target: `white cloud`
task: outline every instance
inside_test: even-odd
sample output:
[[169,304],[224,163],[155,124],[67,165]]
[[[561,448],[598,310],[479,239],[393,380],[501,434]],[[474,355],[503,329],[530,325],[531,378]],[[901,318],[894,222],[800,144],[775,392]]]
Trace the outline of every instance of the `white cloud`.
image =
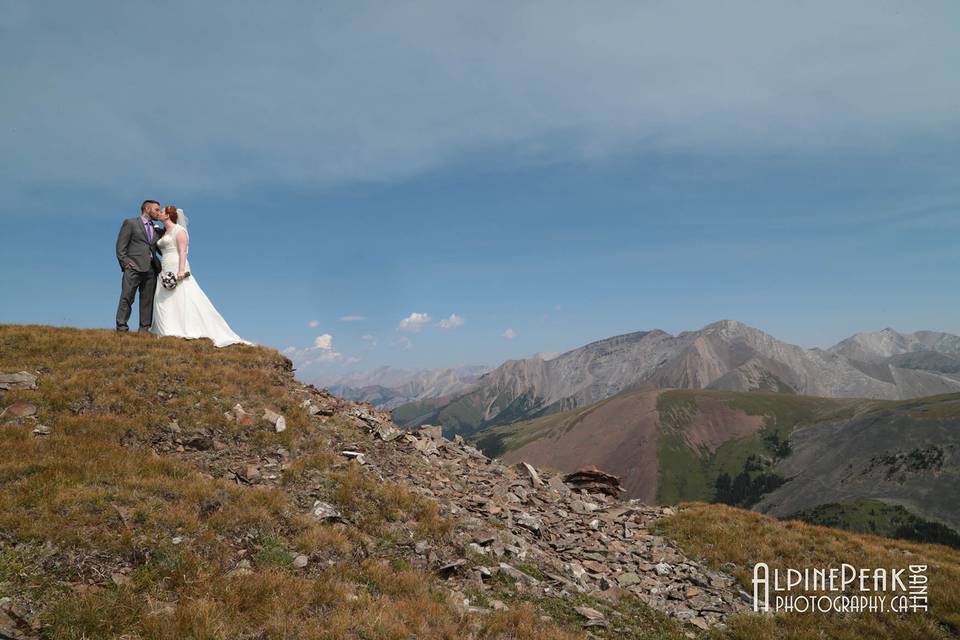
[[518,336],[518,334],[513,328],[508,328],[502,333],[502,337],[506,338],[511,340]]
[[413,333],[419,332],[423,327],[431,322],[432,318],[426,313],[413,312],[407,317],[401,320],[398,329],[402,331]]
[[359,322],[368,320],[366,316],[358,315],[346,315],[340,317],[339,320],[343,322]]
[[377,339],[375,335],[369,334],[365,334],[361,336],[361,340],[366,344],[366,348],[371,349],[377,346]]
[[320,323],[318,320],[310,320],[308,323],[308,327],[313,328],[319,327]]
[[393,343],[393,345],[403,350],[411,350],[413,347],[413,342],[409,337],[400,335]]
[[313,343],[313,348],[327,351],[331,351],[333,349],[332,342],[332,335],[328,334],[323,334],[323,335],[316,337]]
[[283,353],[291,358],[299,369],[317,364],[328,364],[340,362],[352,363],[358,361],[360,358],[347,357],[334,349],[332,334],[324,334],[316,337],[310,347],[303,349],[291,346],[284,349]]
[[466,320],[462,317],[453,312],[448,318],[442,319],[439,323],[439,327],[446,330],[455,329],[464,325]]

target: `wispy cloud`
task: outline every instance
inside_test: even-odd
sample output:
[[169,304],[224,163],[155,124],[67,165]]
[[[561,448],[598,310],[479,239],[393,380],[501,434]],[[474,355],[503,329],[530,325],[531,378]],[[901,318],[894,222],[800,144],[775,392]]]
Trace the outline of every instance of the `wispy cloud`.
[[317,320],[310,320],[308,323],[308,327],[312,328],[316,328],[320,326],[320,322]]
[[426,313],[413,312],[408,316],[400,321],[398,328],[399,330],[411,333],[417,333],[425,326],[431,322],[432,318]]
[[329,363],[340,361],[343,357],[341,353],[331,350],[326,351],[322,351],[319,355],[315,357],[314,362]]
[[360,322],[365,321],[368,319],[366,316],[358,315],[345,315],[338,318],[342,322]]
[[465,319],[454,312],[447,318],[442,319],[438,324],[441,329],[450,330],[458,328],[465,324]]
[[[29,190],[43,184],[106,186],[149,183],[157,189],[208,190],[262,183],[329,183],[357,179],[391,179],[426,170],[492,145],[509,149],[523,162],[592,158],[637,150],[755,151],[856,149],[909,137],[956,133],[960,120],[960,83],[953,82],[960,44],[954,30],[960,15],[957,3],[804,2],[800,3],[699,2],[695,21],[684,3],[607,2],[601,12],[584,3],[394,3],[374,10],[362,1],[331,10],[312,3],[289,5],[281,12],[264,5],[226,14],[205,3],[132,4],[123,12],[81,3],[21,3],[23,17],[1,24],[0,57],[20,61],[4,70],[4,153],[19,160],[0,178],[0,189]],[[175,57],[162,47],[143,47],[141,24],[158,33],[180,33]],[[190,96],[189,117],[169,117],[167,100],[143,100],[142,94]],[[214,27],[231,35],[213,47],[202,34]],[[232,152],[242,152],[244,163],[223,162]],[[430,69],[429,85],[410,81]],[[353,49],[367,52],[362,57],[337,55]],[[77,33],[84,35],[84,47],[74,47]]]
[[511,340],[517,337],[518,333],[512,328],[508,328],[502,333],[502,337]]

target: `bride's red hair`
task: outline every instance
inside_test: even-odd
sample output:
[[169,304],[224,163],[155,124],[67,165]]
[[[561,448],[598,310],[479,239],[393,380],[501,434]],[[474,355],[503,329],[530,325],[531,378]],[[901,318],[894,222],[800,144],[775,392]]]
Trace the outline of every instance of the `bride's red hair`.
[[164,210],[171,220],[175,225],[178,221],[178,214],[176,206],[167,206]]

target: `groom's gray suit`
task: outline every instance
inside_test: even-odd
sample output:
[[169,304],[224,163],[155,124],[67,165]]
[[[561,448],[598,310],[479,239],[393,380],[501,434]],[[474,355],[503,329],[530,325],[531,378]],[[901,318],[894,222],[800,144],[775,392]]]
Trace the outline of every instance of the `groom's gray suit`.
[[160,270],[160,262],[157,256],[157,242],[162,235],[163,230],[153,229],[151,240],[142,216],[127,219],[122,223],[116,244],[116,255],[123,274],[121,294],[116,316],[117,331],[128,331],[128,322],[137,290],[140,294],[139,315],[140,331],[146,331],[151,327],[153,319],[153,306],[157,275]]

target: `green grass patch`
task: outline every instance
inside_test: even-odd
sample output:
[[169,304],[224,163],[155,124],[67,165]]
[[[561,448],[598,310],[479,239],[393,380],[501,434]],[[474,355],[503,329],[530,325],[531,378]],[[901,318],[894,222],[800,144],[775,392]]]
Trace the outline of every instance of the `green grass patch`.
[[941,544],[960,549],[960,534],[947,526],[918,517],[902,506],[871,499],[860,499],[847,502],[825,504],[790,515],[787,519],[794,519],[818,525],[833,527],[850,531],[919,542]]
[[[663,505],[696,500],[709,502],[720,499],[744,506],[751,504],[782,481],[772,470],[776,461],[789,453],[787,441],[794,428],[820,420],[851,415],[860,401],[849,401],[767,392],[741,392],[706,390],[671,390],[660,394],[657,405],[661,428],[658,444],[659,473],[656,500]],[[754,434],[729,440],[713,451],[691,449],[683,433],[699,411],[698,400],[719,400],[749,416],[762,416],[764,427]]]

